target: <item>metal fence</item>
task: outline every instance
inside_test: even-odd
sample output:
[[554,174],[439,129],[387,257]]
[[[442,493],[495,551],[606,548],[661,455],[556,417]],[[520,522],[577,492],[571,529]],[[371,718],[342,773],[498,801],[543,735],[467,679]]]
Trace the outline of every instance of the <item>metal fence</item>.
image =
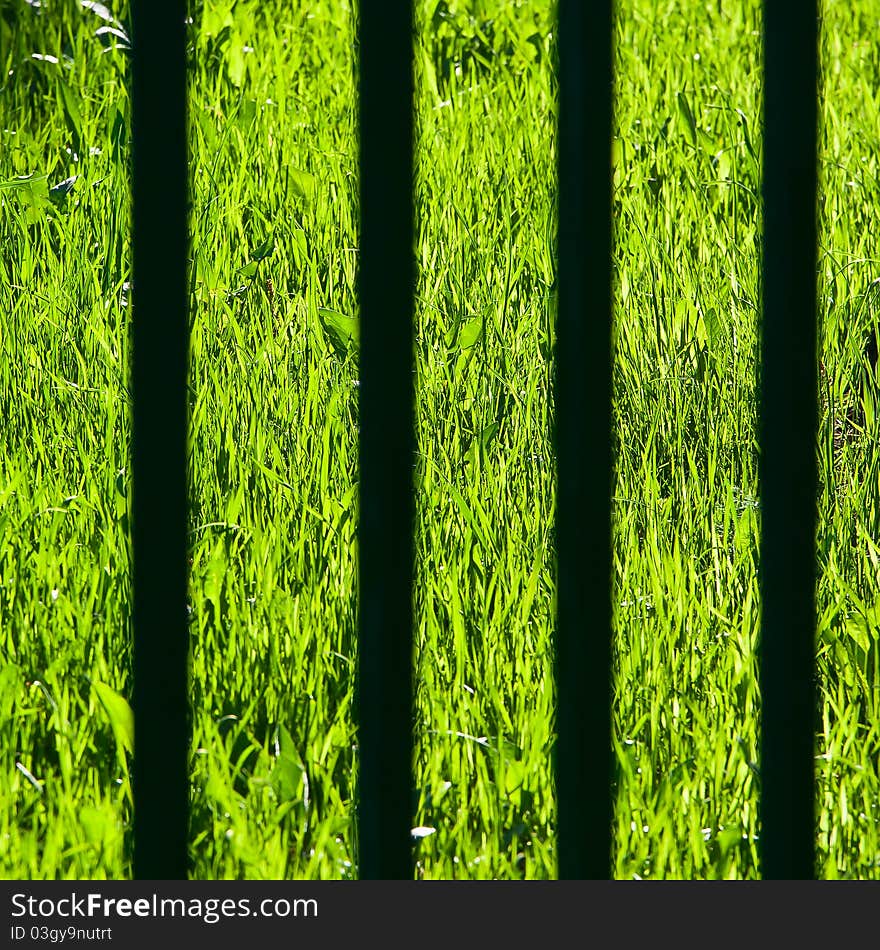
[[[182,879],[187,876],[188,768],[187,614],[187,200],[185,0],[133,0],[133,193],[134,349],[133,386],[134,704],[136,735],[134,770],[134,873],[140,879]],[[556,445],[558,465],[557,787],[559,875],[565,878],[608,878],[612,867],[611,642],[611,265],[612,1],[559,0],[559,290]],[[814,874],[814,616],[816,497],[816,224],[817,0],[765,0],[764,274],[760,462],[762,500],[760,685],[762,694],[761,871],[764,878],[811,878]],[[359,0],[361,245],[358,289],[362,324],[360,421],[359,634],[359,867],[361,878],[408,879],[413,873],[410,837],[412,773],[413,377],[412,330],[414,277],[412,0]],[[603,742],[608,756],[593,754]]]

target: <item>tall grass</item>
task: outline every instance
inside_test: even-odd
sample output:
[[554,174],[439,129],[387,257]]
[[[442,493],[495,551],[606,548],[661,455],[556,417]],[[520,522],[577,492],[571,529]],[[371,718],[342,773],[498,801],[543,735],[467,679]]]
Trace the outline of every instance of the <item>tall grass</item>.
[[[343,0],[293,4],[216,1],[191,8],[191,499],[192,859],[195,878],[356,877],[353,835],[358,363],[353,334],[358,237],[354,17]],[[761,23],[755,0],[686,6],[667,0],[627,0],[618,4],[615,163],[615,746],[618,768],[614,869],[616,877],[755,877],[758,835],[758,494],[755,383],[760,322]],[[413,841],[420,878],[546,878],[556,874],[553,750],[554,458],[552,449],[555,250],[554,8],[550,0],[417,3],[418,157],[416,696],[413,825],[435,830]],[[131,874],[128,709],[130,685],[129,412],[129,118],[126,4],[111,4],[113,23],[74,0],[14,1],[0,8],[0,419],[0,873],[8,877],[123,877]],[[823,729],[817,739],[819,869],[824,877],[879,877],[880,731],[878,421],[865,344],[877,324],[878,95],[877,0],[825,2],[822,37],[820,317],[823,416],[816,450],[821,473],[817,647]]]

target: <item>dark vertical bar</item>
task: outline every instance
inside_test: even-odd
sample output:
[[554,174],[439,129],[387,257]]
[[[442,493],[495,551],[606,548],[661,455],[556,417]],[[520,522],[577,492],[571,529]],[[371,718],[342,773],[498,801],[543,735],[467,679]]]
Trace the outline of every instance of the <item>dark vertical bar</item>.
[[134,682],[135,748],[133,779],[134,813],[134,875],[140,879],[185,879],[187,875],[188,801],[187,597],[187,405],[186,382],[188,348],[187,279],[188,265],[185,28],[185,0],[134,0],[132,5],[133,201],[133,474]]
[[761,443],[761,580],[762,614],[760,665],[762,708],[761,771],[761,869],[763,878],[809,879],[815,875],[814,744],[816,725],[814,671],[817,486],[816,182],[817,140],[817,8],[815,0],[767,0],[764,5],[765,96],[764,111],[764,284]]
[[361,315],[359,601],[359,877],[371,879],[408,879],[413,875],[410,835],[412,812],[412,634],[413,516],[413,303],[414,279],[413,168],[413,20],[410,0],[361,0],[359,32],[360,58],[360,212],[359,298]]
[[611,257],[612,0],[560,0],[558,38],[559,64],[559,212],[556,431],[558,475],[557,543],[558,563],[558,621],[556,667],[558,702],[557,782],[559,877],[569,879],[601,879],[610,877],[612,805],[611,708],[611,519],[612,467],[611,426]]

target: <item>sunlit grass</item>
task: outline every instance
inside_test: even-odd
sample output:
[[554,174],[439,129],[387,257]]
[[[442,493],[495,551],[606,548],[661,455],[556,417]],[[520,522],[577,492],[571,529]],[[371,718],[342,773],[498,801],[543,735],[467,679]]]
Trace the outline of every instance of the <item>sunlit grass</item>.
[[[356,877],[354,830],[357,463],[357,144],[353,18],[349,3],[227,3],[195,4],[191,29],[191,411],[192,857],[194,877]],[[756,370],[760,295],[761,42],[758,2],[703,5],[628,0],[618,4],[615,164],[615,746],[617,762],[614,874],[619,877],[756,877],[758,837],[758,527]],[[553,877],[556,871],[553,751],[554,459],[552,448],[555,269],[554,7],[549,0],[419,3],[418,82],[416,733],[414,824],[436,830],[413,845],[422,877]],[[4,877],[125,877],[131,875],[129,756],[113,695],[130,696],[129,391],[130,278],[126,5],[110,3],[114,24],[70,1],[4,4],[0,115],[0,872]],[[879,202],[877,1],[825,3],[820,218],[821,395],[818,643],[823,725],[817,748],[820,872],[827,877],[880,877],[880,648],[880,469],[876,409],[863,348],[876,324],[879,265],[871,240]]]

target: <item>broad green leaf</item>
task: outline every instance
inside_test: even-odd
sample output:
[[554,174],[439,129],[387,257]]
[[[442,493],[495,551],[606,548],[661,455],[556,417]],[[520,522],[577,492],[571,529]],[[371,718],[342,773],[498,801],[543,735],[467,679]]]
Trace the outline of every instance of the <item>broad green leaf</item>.
[[225,540],[217,539],[206,567],[203,583],[204,597],[213,605],[215,616],[219,620],[223,587],[227,572],[228,563]]
[[278,797],[282,801],[292,801],[299,798],[305,770],[301,762],[291,735],[285,727],[281,725],[276,743],[276,757],[274,766],[270,774],[269,780]]
[[243,41],[238,33],[234,31],[231,36],[227,52],[227,69],[230,80],[236,87],[241,87],[243,82],[246,67]]
[[29,175],[0,182],[0,190],[12,190],[23,202],[26,222],[31,225],[42,219],[46,214],[55,215],[54,205],[50,199],[46,175],[37,176]]
[[259,261],[264,259],[270,255],[274,249],[274,236],[271,234],[251,252],[251,261]]
[[864,616],[858,614],[850,617],[846,625],[846,630],[847,634],[857,645],[862,650],[867,654],[870,649],[870,643],[871,639],[869,627],[867,620]]
[[79,148],[82,141],[82,120],[76,95],[67,84],[62,79],[58,79],[58,86],[68,126],[73,136],[76,147]]
[[307,172],[293,168],[289,168],[288,171],[291,189],[294,194],[309,203],[313,201],[316,189],[316,181],[314,176]]
[[677,93],[677,98],[679,110],[688,130],[691,140],[692,145],[697,146],[697,127],[695,119],[685,92],[682,91]]
[[243,487],[239,487],[238,491],[229,498],[226,509],[225,518],[227,524],[234,525],[236,522],[244,501],[244,491]]
[[482,339],[484,327],[482,315],[465,319],[457,318],[447,335],[447,344],[450,348],[450,358],[455,360],[455,376],[459,376],[473,357],[477,343]]
[[445,797],[447,793],[452,787],[453,782],[446,780],[437,780],[431,791],[431,800],[434,805],[438,804]]
[[308,255],[308,246],[306,236],[304,230],[300,228],[295,228],[292,234],[292,240],[289,246],[293,253],[295,267],[300,268],[305,265]]
[[466,458],[466,462],[470,464],[475,464],[479,452],[485,452],[488,447],[494,439],[498,432],[500,427],[497,421],[489,424],[476,434],[471,443]]
[[8,661],[0,669],[0,716],[5,722],[10,720],[24,685],[25,678],[22,669],[14,663]]
[[526,768],[523,762],[514,760],[505,763],[504,776],[505,791],[508,796],[512,796],[522,787],[526,774]]
[[88,842],[93,845],[100,845],[115,836],[116,828],[114,816],[106,810],[95,806],[85,805],[79,809],[79,821]]
[[218,37],[226,29],[231,29],[234,22],[231,9],[228,5],[216,4],[205,5],[204,11],[201,17],[201,34],[205,37]]
[[49,194],[48,190],[47,175],[29,175],[0,182],[0,190],[13,190],[27,201],[34,203],[42,201],[48,202]]
[[130,753],[134,752],[134,716],[131,708],[123,696],[101,681],[92,680],[92,684],[97,696],[109,719],[117,743]]
[[359,332],[359,322],[357,318],[349,317],[334,310],[322,307],[318,309],[319,318],[325,334],[340,357],[344,359],[351,350],[358,350],[360,341]]
[[716,308],[710,308],[704,315],[704,323],[709,344],[709,348],[714,352],[721,342],[722,327]]
[[483,318],[478,316],[464,321],[461,326],[456,343],[460,349],[465,350],[474,346],[482,336],[483,330]]
[[251,98],[247,98],[242,101],[235,118],[236,123],[240,129],[244,131],[248,130],[256,118],[258,113],[258,106],[256,100]]
[[28,175],[12,179],[0,181],[0,190],[9,190],[18,191],[29,190],[40,180],[45,186],[46,182],[46,175],[36,179],[33,175]]
[[731,849],[742,841],[743,837],[742,829],[738,826],[726,828],[718,833],[717,838],[719,849],[722,859],[726,858]]

